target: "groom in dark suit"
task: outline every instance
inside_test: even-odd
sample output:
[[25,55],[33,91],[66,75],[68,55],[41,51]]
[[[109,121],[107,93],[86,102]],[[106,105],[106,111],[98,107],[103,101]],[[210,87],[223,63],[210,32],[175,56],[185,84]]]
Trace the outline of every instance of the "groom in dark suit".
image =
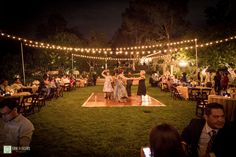
[[236,156],[236,127],[226,122],[225,121],[224,109],[222,105],[217,103],[211,103],[206,106],[205,112],[204,119],[192,119],[190,123],[183,131],[181,136],[187,152],[189,157],[231,157]]

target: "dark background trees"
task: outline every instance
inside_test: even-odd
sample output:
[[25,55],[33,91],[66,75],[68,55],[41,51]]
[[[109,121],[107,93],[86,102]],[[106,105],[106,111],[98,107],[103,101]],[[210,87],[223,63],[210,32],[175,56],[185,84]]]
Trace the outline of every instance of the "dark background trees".
[[189,0],[182,0],[178,1],[170,0],[134,0],[130,2],[130,5],[122,15],[122,23],[120,27],[113,37],[112,41],[113,45],[120,46],[126,46],[144,44],[149,44],[151,40],[157,42],[162,41],[167,41],[182,37],[188,27],[188,23],[185,19],[188,12],[187,5]]
[[[197,33],[199,34],[200,41],[204,42],[207,41],[213,41],[226,38],[232,36],[234,36],[236,31],[236,2],[231,0],[219,0],[219,2],[213,7],[209,7],[205,9],[206,21],[204,26],[201,32]],[[224,67],[228,64],[229,65],[233,68],[235,68],[236,45],[235,40],[233,41],[215,45],[214,46],[205,48],[199,49],[199,56],[200,60],[199,61],[201,66],[209,66],[215,68],[215,69]]]

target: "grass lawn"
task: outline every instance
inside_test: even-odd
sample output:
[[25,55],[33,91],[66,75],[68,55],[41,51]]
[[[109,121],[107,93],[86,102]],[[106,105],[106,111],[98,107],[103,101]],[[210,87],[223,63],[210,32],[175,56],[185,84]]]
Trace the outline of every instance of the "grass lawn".
[[[170,93],[161,92],[159,88],[147,87],[148,94],[157,99],[166,105],[166,107],[125,107],[103,108],[85,108],[81,106],[91,93],[92,92],[102,92],[102,86],[97,86],[95,87],[90,87],[80,88],[71,92],[64,92],[64,97],[54,100],[46,102],[46,106],[42,108],[40,112],[34,114],[28,117],[35,126],[35,130],[31,144],[31,155],[35,157],[39,156],[42,157],[70,157],[74,156],[85,157],[90,157],[94,156],[99,157],[138,157],[140,153],[140,147],[143,146],[148,145],[148,136],[151,128],[156,125],[165,122],[173,125],[181,132],[184,127],[189,123],[191,118],[195,116],[195,103],[188,101],[180,101],[174,100],[170,97]],[[135,94],[137,90],[137,86],[133,86],[132,89]]]

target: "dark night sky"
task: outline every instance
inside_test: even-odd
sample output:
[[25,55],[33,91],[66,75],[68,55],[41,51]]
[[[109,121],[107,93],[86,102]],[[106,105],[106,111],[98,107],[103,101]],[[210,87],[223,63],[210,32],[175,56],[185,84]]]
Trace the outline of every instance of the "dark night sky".
[[[63,0],[58,1],[34,0],[17,0],[4,0],[1,2],[0,19],[0,30],[7,30],[15,34],[25,35],[28,36],[32,36],[38,24],[45,23],[48,17],[51,13],[58,12],[65,18],[68,23],[68,27],[73,27],[77,26],[80,32],[86,36],[92,29],[98,32],[104,32],[110,38],[119,27],[121,23],[121,15],[129,5],[129,0]],[[203,10],[209,5],[213,5],[219,0],[190,0],[189,7],[189,12],[188,19],[190,19],[192,23],[197,24],[201,23],[204,19],[203,15]]]

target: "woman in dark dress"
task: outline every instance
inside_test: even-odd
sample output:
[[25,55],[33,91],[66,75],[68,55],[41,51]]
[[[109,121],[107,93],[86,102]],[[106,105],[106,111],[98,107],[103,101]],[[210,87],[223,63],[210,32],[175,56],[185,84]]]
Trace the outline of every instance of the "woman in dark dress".
[[145,96],[146,95],[146,91],[145,78],[145,72],[146,71],[142,70],[140,72],[140,77],[134,79],[138,79],[139,81],[138,87],[137,94],[140,98],[139,103],[142,103],[142,96]]

